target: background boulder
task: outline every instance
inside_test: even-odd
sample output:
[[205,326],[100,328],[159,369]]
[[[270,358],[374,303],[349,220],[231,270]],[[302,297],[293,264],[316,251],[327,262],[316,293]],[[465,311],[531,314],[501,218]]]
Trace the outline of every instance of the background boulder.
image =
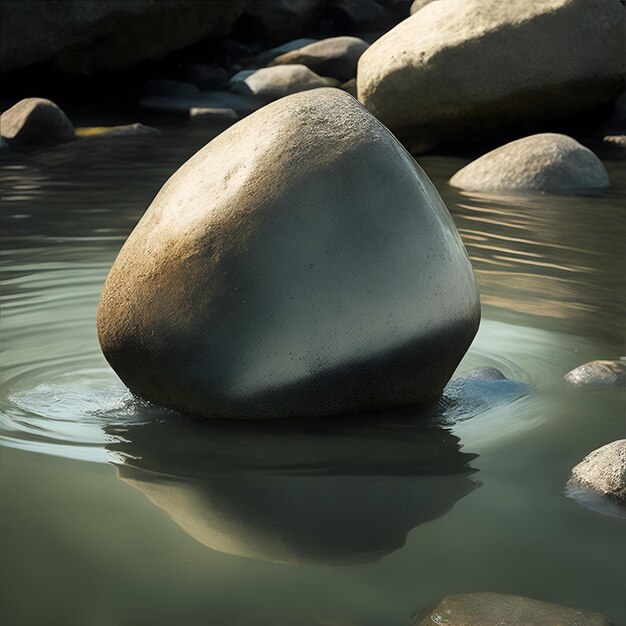
[[28,98],[20,101],[0,115],[0,134],[9,144],[47,144],[64,142],[75,138],[75,131],[73,125],[62,110],[52,101],[42,98]]

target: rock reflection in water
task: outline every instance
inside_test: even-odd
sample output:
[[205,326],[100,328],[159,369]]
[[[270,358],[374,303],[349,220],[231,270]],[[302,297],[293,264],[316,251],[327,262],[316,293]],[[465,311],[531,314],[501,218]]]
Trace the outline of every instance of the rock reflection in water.
[[125,439],[108,447],[124,460],[118,466],[118,476],[145,494],[154,504],[165,511],[185,532],[204,545],[221,552],[273,562],[336,565],[372,562],[404,546],[408,532],[420,524],[442,517],[460,499],[480,485],[469,477],[475,470],[468,465],[477,455],[460,451],[459,440],[432,418],[406,410],[328,420],[283,420],[272,422],[201,422],[173,415],[166,420],[131,426],[114,434]]

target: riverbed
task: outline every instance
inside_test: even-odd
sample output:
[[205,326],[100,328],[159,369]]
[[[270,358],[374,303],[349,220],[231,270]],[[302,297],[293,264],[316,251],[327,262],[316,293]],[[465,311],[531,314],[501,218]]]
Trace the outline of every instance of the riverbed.
[[188,420],[133,399],[102,357],[96,336],[95,313],[103,282],[120,247],[165,180],[190,156],[221,129],[168,120],[160,136],[86,139],[50,148],[0,153],[0,184],[3,249],[2,361],[0,432],[0,622],[11,626],[258,625],[407,626],[411,614],[443,595],[474,591],[504,591],[603,613],[626,625],[626,528],[624,520],[585,509],[563,493],[570,471],[589,451],[625,435],[624,390],[581,391],[562,381],[565,373],[590,360],[624,355],[626,160],[602,154],[613,189],[591,196],[469,194],[448,187],[447,179],[470,159],[456,156],[422,156],[417,159],[445,199],[465,243],[478,278],[482,301],[482,327],[456,374],[489,365],[530,386],[530,395],[455,424],[443,423],[414,409],[333,421],[290,421],[270,426]]

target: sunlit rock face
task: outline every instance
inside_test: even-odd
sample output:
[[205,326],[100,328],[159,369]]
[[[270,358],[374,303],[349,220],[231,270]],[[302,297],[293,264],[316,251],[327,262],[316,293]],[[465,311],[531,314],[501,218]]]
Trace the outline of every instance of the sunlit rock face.
[[75,131],[73,125],[63,111],[53,102],[47,99],[34,97],[21,100],[0,115],[0,134],[8,143],[17,145],[32,144],[51,144],[65,142],[75,138]]
[[99,340],[107,360],[130,389],[143,398],[184,413],[207,417],[245,418],[320,415],[426,402],[439,395],[475,335],[479,320],[479,298],[471,265],[449,213],[430,181],[394,137],[350,96],[333,88],[292,95],[261,109],[221,134],[182,166],[163,187],[123,247],[106,282],[98,313]]
[[478,487],[470,463],[477,455],[461,452],[458,439],[429,416],[406,410],[323,420],[274,420],[269,422],[199,421],[178,416],[129,427],[122,432],[123,441],[108,448],[123,455],[126,461],[118,466],[118,476],[147,496],[158,507],[195,540],[216,551],[266,561],[286,563],[345,565],[375,561],[403,546],[410,529],[446,514],[457,501]]
[[360,58],[357,77],[359,100],[414,151],[425,151],[443,144],[485,139],[491,133],[501,133],[511,127],[563,117],[612,100],[623,90],[626,48],[624,8],[617,2],[602,0],[553,0],[504,2],[500,0],[447,0],[428,3],[375,42]]
[[449,182],[452,186],[471,191],[529,191],[570,192],[608,188],[610,184],[609,176],[601,161],[593,152],[570,137],[561,134],[549,133],[542,133],[516,140],[498,148],[473,161],[456,173]]

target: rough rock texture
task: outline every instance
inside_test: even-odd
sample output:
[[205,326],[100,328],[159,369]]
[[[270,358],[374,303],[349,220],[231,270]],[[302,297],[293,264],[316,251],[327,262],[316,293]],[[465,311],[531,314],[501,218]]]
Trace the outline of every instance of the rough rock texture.
[[453,595],[447,596],[437,602],[434,606],[424,610],[417,614],[412,622],[412,626],[432,626],[436,624],[455,626],[581,626],[613,626],[611,621],[603,615],[520,596],[505,594],[484,592]]
[[540,0],[532,2],[503,2],[499,0],[448,0],[431,2],[372,44],[360,59],[357,76],[360,101],[415,152],[427,150],[442,144],[485,138],[490,133],[503,132],[507,127],[563,117],[611,100],[623,89],[626,42],[624,35],[626,13],[619,3],[605,0]]
[[570,483],[579,485],[620,501],[626,505],[626,439],[621,439],[608,444],[592,452],[580,463],[573,468]]
[[124,0],[19,0],[0,3],[0,72],[5,72],[45,61],[54,60],[57,69],[67,72],[88,74],[103,70],[114,70],[131,66],[143,60],[157,60],[174,50],[187,46],[207,36],[221,37],[229,34],[232,25],[241,14],[246,4],[245,0]]
[[303,65],[281,65],[273,67],[263,68],[252,72],[244,71],[231,80],[231,89],[240,94],[254,96],[269,101],[299,92],[322,87],[327,87],[331,85],[330,81],[318,75]]
[[128,387],[140,397],[185,413],[208,417],[245,418],[330,414],[430,401],[439,395],[473,338],[480,319],[479,295],[470,262],[450,215],[431,182],[394,137],[350,96],[337,89],[321,89],[290,96],[267,106],[226,130],[184,164],[166,183],[124,245],[106,281],[98,312],[99,339],[106,358]]
[[357,37],[342,36],[322,40],[280,55],[273,60],[269,65],[279,65],[300,64],[305,66],[314,72],[322,76],[329,76],[344,81],[351,79],[356,76],[358,59],[368,47],[368,43]]
[[576,368],[565,375],[565,380],[571,384],[582,387],[587,386],[593,387],[608,386],[624,387],[626,380],[626,361],[622,359],[618,360],[597,360],[589,362]]
[[606,188],[610,186],[609,176],[602,163],[593,152],[568,136],[550,133],[544,133],[530,136],[511,142],[484,155],[458,171],[449,181],[452,186],[471,191],[491,191],[522,190],[563,192],[589,189]]
[[9,144],[43,144],[58,143],[70,140],[75,137],[74,127],[63,111],[52,101],[41,98],[28,98],[20,101],[0,115],[0,134]]
[[132,124],[109,127],[82,127],[76,129],[76,135],[81,138],[100,137],[130,137],[154,135],[160,134],[159,130],[153,127],[144,125],[140,123],[132,123]]

